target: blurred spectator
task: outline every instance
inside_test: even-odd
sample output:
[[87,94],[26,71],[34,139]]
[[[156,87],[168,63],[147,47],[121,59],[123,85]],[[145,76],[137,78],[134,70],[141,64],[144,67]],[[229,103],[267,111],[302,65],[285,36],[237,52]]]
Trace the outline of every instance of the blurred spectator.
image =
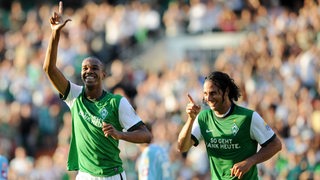
[[38,127],[37,122],[34,116],[34,112],[32,112],[33,109],[31,104],[22,104],[21,107],[19,114],[20,114],[18,125],[18,129],[20,133],[20,138],[19,136],[21,147],[25,147],[26,153],[27,154],[31,156],[35,156],[36,154],[38,133],[37,130]]
[[215,1],[211,0],[213,1],[207,1],[206,4],[206,12],[203,21],[204,26],[203,29],[205,31],[216,31],[220,30],[219,27],[219,19],[221,15],[223,12],[223,7],[222,3],[217,2],[219,1]]
[[184,12],[183,14],[183,10],[179,7],[179,3],[174,1],[172,3],[171,1],[168,8],[164,13],[163,17],[163,21],[165,28],[166,33],[165,31],[166,36],[170,37],[172,36],[176,36],[184,32],[184,28],[185,28],[183,23],[185,18],[186,18]]
[[138,31],[145,31],[146,33],[147,39],[153,39],[158,36],[158,32],[160,27],[160,16],[159,12],[155,10],[147,3],[143,3],[139,6],[141,6],[141,8],[138,19],[137,18],[138,24]]
[[5,156],[1,155],[0,156],[0,180],[4,180],[8,179],[8,175],[9,163],[8,159]]
[[[174,178],[172,175],[171,167],[169,158],[168,153],[163,147],[158,144],[152,142],[149,144],[143,144],[139,145],[141,151],[139,157],[137,158],[136,167],[138,172],[138,176],[140,180],[173,180]],[[152,124],[148,123],[146,125],[150,132],[152,132]]]
[[54,165],[53,159],[52,157],[47,155],[43,155],[36,159],[33,170],[32,171],[30,174],[30,179],[37,180],[44,180],[42,179],[52,180],[63,179],[64,175],[65,177],[64,170],[59,169],[59,167]]
[[10,15],[9,20],[10,18],[10,29],[12,29],[14,31],[20,30],[23,25],[25,22],[26,18],[26,14],[22,7],[21,3],[18,1],[13,1],[11,5]]
[[13,159],[11,160],[10,161],[10,166],[8,178],[11,179],[26,179],[26,180],[30,178],[30,175],[33,169],[34,161],[34,159],[26,154],[26,150],[22,147],[17,147],[15,150],[15,154]]
[[222,12],[219,14],[218,19],[218,28],[222,31],[226,32],[230,32],[239,30],[238,26],[237,25],[238,18],[234,11],[230,10],[226,5],[222,7]]
[[191,0],[190,3],[190,8],[188,12],[188,32],[192,34],[195,34],[203,32],[204,28],[204,22],[203,22],[206,12],[206,6],[199,0]]

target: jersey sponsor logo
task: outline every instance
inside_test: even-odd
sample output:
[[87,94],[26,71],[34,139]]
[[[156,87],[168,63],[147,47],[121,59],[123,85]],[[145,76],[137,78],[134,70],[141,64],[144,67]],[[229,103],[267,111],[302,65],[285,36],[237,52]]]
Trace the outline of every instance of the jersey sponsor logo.
[[210,142],[207,142],[206,144],[207,148],[218,149],[226,149],[224,150],[231,149],[240,149],[240,147],[239,143],[235,143],[234,144],[233,139],[217,138],[211,138]]
[[102,125],[103,119],[100,118],[89,114],[81,111],[80,113],[79,111],[79,116],[83,118],[83,119],[97,127],[102,127]]

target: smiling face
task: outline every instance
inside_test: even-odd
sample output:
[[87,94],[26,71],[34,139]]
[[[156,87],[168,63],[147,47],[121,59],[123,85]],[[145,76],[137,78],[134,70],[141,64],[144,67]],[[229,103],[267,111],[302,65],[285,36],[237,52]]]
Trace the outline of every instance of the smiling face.
[[211,80],[207,80],[204,82],[203,89],[204,100],[212,110],[216,112],[217,115],[226,113],[229,108],[231,104],[231,102],[228,97],[228,89],[224,94],[223,91],[216,86]]
[[102,88],[102,81],[105,77],[105,73],[104,71],[103,64],[98,59],[94,58],[86,58],[82,63],[81,77],[85,85],[89,90],[97,88]]

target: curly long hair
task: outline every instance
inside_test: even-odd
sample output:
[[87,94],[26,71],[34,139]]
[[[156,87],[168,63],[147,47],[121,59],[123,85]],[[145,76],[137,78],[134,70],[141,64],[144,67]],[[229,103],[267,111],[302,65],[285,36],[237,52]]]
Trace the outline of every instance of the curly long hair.
[[223,72],[217,71],[215,71],[211,73],[206,77],[205,76],[205,81],[212,81],[225,95],[227,88],[229,89],[229,93],[228,96],[231,101],[238,101],[238,100],[241,95],[239,87],[235,84],[234,79],[233,79],[227,74]]

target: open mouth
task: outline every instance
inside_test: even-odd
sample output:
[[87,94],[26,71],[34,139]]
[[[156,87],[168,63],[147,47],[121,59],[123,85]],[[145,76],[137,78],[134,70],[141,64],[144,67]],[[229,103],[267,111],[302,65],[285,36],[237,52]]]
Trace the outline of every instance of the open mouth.
[[213,108],[216,107],[216,102],[208,101],[207,104],[211,107]]
[[87,76],[85,76],[84,80],[87,82],[92,82],[96,80],[95,76],[89,75]]

